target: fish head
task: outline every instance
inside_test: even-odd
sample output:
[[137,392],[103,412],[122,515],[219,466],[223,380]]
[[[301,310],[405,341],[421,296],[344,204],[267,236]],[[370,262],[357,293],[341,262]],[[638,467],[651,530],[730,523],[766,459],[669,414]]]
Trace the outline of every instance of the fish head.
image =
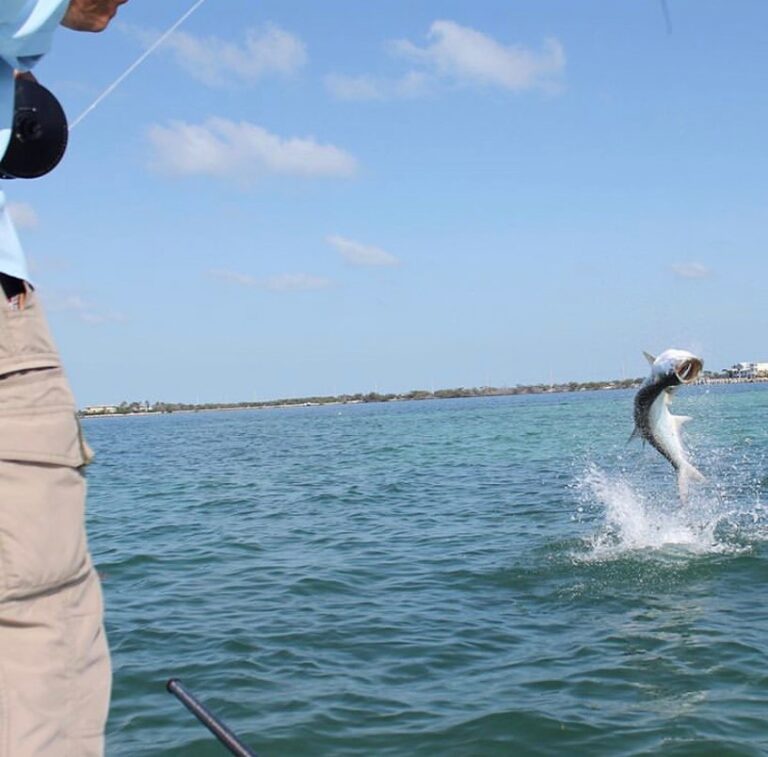
[[656,382],[664,381],[669,382],[673,385],[688,384],[696,380],[703,369],[703,360],[686,350],[668,349],[663,352],[653,360],[651,372],[651,379]]

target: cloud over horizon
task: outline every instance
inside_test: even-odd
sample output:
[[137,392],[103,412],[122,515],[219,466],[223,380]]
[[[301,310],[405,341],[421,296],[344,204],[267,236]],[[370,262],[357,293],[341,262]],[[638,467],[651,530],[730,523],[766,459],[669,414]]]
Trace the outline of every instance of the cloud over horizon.
[[359,242],[336,235],[328,236],[326,241],[336,249],[347,263],[357,266],[379,267],[400,265],[400,260],[389,252],[375,246],[363,244]]
[[[213,36],[202,37],[183,31],[174,32],[158,49],[170,54],[178,65],[195,79],[211,87],[225,87],[234,84],[254,84],[268,75],[289,76],[294,74],[306,64],[308,58],[305,45],[298,37],[274,24],[267,24],[260,28],[247,28],[244,32],[245,38],[242,45]],[[124,24],[122,29],[148,46],[158,38],[158,32]]]
[[398,78],[389,79],[365,75],[353,76],[337,74],[330,74],[324,78],[325,87],[332,95],[341,100],[360,101],[380,101],[396,99],[405,99],[418,97],[428,93],[433,85],[433,78],[423,72],[411,71]]
[[324,79],[325,88],[335,97],[342,100],[378,101],[419,97],[433,92],[440,83],[455,85],[494,86],[514,92],[533,90],[556,92],[561,86],[561,80],[566,64],[565,52],[560,42],[554,38],[546,38],[540,52],[520,45],[504,45],[489,35],[449,20],[437,20],[431,24],[427,34],[427,44],[420,46],[406,39],[392,41],[387,45],[390,53],[420,66],[422,70],[411,70],[398,77],[376,77],[368,75],[329,74]]
[[251,180],[267,174],[287,175],[303,177],[325,177],[348,178],[356,173],[358,166],[356,159],[344,150],[333,145],[318,143],[313,137],[301,138],[283,138],[249,122],[234,122],[220,117],[213,117],[198,125],[175,121],[165,126],[155,124],[148,129],[148,138],[153,149],[152,168],[171,176],[187,176],[200,175],[226,179]]
[[437,20],[431,25],[427,35],[428,44],[422,47],[407,40],[399,40],[392,43],[392,51],[428,68],[437,75],[461,84],[491,85],[514,91],[540,89],[550,91],[556,88],[566,63],[564,49],[556,38],[547,38],[540,52],[518,45],[504,45],[484,33],[449,20]]
[[671,267],[672,272],[678,277],[686,279],[699,279],[706,278],[712,275],[712,271],[709,267],[697,262],[674,263]]
[[22,202],[11,202],[6,206],[10,216],[17,229],[33,229],[39,227],[39,219],[35,210],[30,204]]
[[83,322],[92,325],[98,325],[108,323],[122,323],[127,320],[124,315],[115,311],[102,311],[95,305],[78,294],[59,295],[49,293],[48,302],[48,308],[53,312],[66,312],[74,315]]
[[329,278],[303,273],[297,273],[293,274],[287,273],[269,277],[259,278],[246,274],[224,269],[214,269],[207,272],[209,277],[246,287],[250,287],[275,292],[314,291],[331,287],[333,283]]

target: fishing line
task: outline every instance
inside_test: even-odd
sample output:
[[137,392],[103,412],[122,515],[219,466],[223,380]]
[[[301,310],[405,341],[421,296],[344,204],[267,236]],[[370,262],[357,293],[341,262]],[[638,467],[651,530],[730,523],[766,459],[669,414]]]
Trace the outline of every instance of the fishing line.
[[140,56],[140,57],[97,97],[95,101],[78,116],[69,127],[70,132],[107,97],[129,76],[164,42],[198,9],[202,6],[205,0],[197,0],[190,9],[185,12],[178,20],[147,49]]

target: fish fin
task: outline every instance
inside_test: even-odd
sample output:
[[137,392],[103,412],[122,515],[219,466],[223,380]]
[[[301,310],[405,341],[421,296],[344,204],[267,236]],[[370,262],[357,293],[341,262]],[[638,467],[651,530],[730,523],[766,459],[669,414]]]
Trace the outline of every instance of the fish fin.
[[691,464],[686,462],[682,464],[678,470],[678,489],[681,502],[683,505],[687,504],[690,481],[701,482],[706,480],[705,476],[696,468]]
[[630,435],[627,440],[627,445],[635,439],[637,439],[641,438],[641,435],[639,430],[637,426],[635,426],[635,427]]
[[686,423],[693,419],[689,416],[680,415],[676,416],[672,416],[672,417],[678,428],[682,427]]
[[649,363],[649,364],[653,365],[656,359],[654,356],[649,353],[643,350],[643,354],[646,359]]

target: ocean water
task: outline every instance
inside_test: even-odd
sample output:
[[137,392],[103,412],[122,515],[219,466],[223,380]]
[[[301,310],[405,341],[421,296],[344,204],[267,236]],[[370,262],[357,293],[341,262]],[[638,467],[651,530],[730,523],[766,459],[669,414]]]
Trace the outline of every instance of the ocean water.
[[768,387],[744,386],[682,388],[672,410],[693,416],[685,440],[706,478],[686,508],[679,507],[672,469],[653,449],[631,441],[632,393],[623,391],[190,414],[87,420],[84,428],[99,457],[88,472],[90,544],[104,582],[115,677],[108,736],[108,755],[222,755],[224,751],[164,687],[166,679],[177,676],[261,755],[640,755],[755,755],[768,753],[768,460]]

